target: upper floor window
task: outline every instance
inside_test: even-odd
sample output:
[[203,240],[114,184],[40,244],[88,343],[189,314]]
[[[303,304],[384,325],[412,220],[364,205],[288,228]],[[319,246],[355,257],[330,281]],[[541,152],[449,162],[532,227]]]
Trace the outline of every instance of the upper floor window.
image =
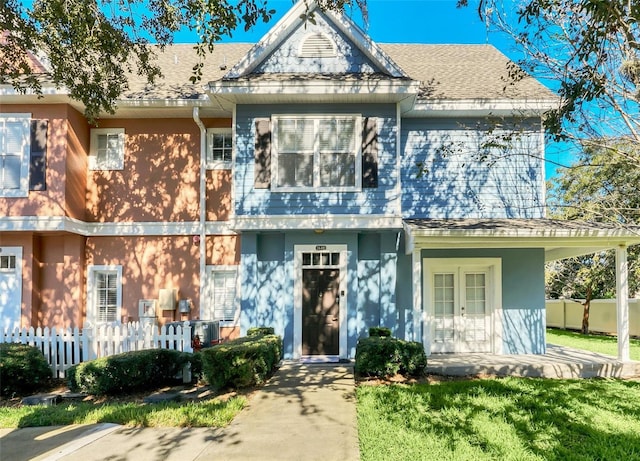
[[89,321],[99,324],[106,323],[119,323],[121,318],[122,296],[122,266],[89,266],[88,275],[87,298],[87,317]]
[[92,170],[122,170],[124,166],[124,129],[120,128],[106,128],[102,129],[91,129],[91,140],[89,160],[89,168]]
[[232,131],[228,129],[212,128],[207,130],[207,164],[209,169],[230,169],[232,166],[232,156],[233,148]]
[[324,116],[273,116],[274,127],[273,134],[274,147],[273,163],[274,189],[280,191],[355,191],[361,188],[361,131],[362,121],[360,116],[354,115]]
[[27,197],[29,188],[29,164],[30,142],[30,114],[0,114],[0,197]]

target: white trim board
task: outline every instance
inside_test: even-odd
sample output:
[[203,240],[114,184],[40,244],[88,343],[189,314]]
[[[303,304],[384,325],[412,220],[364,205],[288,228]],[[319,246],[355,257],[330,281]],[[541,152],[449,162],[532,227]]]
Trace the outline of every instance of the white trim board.
[[428,290],[431,286],[431,277],[434,272],[454,268],[483,268],[488,270],[491,289],[488,295],[492,305],[491,318],[491,353],[502,354],[503,350],[503,317],[502,294],[502,258],[424,258],[421,260],[422,266],[422,305],[424,322],[423,323],[423,335],[422,339],[426,354],[431,355],[432,327],[432,320],[433,307],[431,303],[431,294]]
[[[303,244],[294,246],[294,259],[293,264],[294,270],[293,274],[294,280],[294,325],[293,348],[293,359],[302,359],[302,271],[303,267],[302,262],[302,252],[318,252],[317,244]],[[347,358],[348,354],[347,344],[348,336],[348,288],[349,284],[348,263],[348,244],[335,244],[331,245],[322,245],[322,252],[340,252],[340,291],[346,294],[340,297],[339,326],[339,357]]]
[[[22,217],[0,217],[0,231],[15,232],[28,231],[55,232],[66,232],[86,236],[165,236],[196,235],[200,233],[200,225],[198,221],[188,222],[133,222],[111,223],[88,223],[70,217],[52,216],[26,216]],[[237,235],[231,226],[232,221],[211,222],[206,222],[205,229],[207,235]]]

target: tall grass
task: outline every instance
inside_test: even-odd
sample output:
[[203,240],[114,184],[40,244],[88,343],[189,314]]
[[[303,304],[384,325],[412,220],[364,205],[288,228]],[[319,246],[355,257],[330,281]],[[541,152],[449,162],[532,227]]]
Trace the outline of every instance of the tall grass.
[[428,384],[376,386],[361,386],[357,388],[358,421],[361,456],[362,461],[385,460],[624,460],[640,460],[640,382],[624,381],[586,380],[581,381],[506,378],[481,380],[462,380]]

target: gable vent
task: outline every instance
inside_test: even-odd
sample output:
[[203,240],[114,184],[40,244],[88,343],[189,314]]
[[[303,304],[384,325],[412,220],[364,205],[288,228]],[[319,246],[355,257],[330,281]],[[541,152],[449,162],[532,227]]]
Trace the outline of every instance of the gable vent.
[[334,42],[323,34],[317,33],[308,36],[303,42],[300,49],[299,57],[306,58],[328,58],[337,56]]

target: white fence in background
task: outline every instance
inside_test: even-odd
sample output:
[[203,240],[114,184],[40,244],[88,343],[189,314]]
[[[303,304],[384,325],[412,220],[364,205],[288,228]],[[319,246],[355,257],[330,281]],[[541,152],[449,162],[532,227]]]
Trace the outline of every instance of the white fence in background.
[[[562,300],[546,300],[546,318],[547,326],[567,329],[580,330],[582,325],[583,307],[581,303],[571,300],[566,299]],[[613,334],[617,333],[617,324],[616,299],[597,299],[591,301],[590,305],[589,322],[589,327],[590,331],[602,333]],[[629,299],[629,324],[631,336],[640,336],[640,299]]]
[[79,329],[75,328],[17,328],[0,333],[0,342],[20,343],[34,346],[41,350],[49,363],[54,377],[63,378],[67,369],[74,365],[94,359],[132,351],[161,348],[189,352],[193,352],[191,340],[191,327],[187,321],[183,326],[172,327],[152,325],[141,325],[138,321],[121,325],[103,325],[92,328]]

